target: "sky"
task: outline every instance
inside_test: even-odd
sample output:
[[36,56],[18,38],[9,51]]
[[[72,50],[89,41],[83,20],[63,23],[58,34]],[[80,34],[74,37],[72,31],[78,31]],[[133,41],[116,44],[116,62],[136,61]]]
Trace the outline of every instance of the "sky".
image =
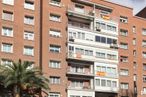
[[142,8],[146,7],[146,0],[106,0],[109,1],[119,4],[126,6],[131,7],[134,9],[134,14],[138,13]]

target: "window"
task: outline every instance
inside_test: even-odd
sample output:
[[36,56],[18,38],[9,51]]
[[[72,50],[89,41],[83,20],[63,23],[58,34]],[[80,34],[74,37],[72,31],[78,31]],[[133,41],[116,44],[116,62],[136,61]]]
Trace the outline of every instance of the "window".
[[133,76],[133,80],[136,81],[137,79],[137,75],[135,73]]
[[85,55],[92,56],[93,56],[93,51],[91,50],[85,50]]
[[106,86],[106,80],[102,79],[101,80],[101,86]]
[[120,61],[123,62],[128,62],[128,57],[126,56],[120,56]]
[[84,68],[82,67],[75,66],[71,66],[70,69],[71,72],[78,73],[84,73]]
[[49,47],[50,52],[54,52],[59,53],[61,48],[60,46],[56,45],[50,45],[50,49]]
[[100,79],[96,79],[96,86],[100,86]]
[[107,80],[107,87],[111,87],[111,81],[109,80]]
[[24,18],[24,22],[25,24],[34,25],[34,17],[32,16],[25,16]]
[[14,0],[2,0],[2,3],[10,5],[14,5]]
[[112,81],[112,87],[117,87],[117,82],[116,81]]
[[60,77],[52,76],[50,76],[50,83],[53,84],[60,84]]
[[96,42],[100,42],[100,36],[95,36],[95,40]]
[[133,38],[133,45],[136,45],[136,38]]
[[29,46],[24,46],[23,53],[25,55],[34,56],[34,48]]
[[136,26],[133,26],[132,28],[132,32],[135,33],[136,33]]
[[112,60],[116,60],[117,58],[117,56],[113,54],[107,54],[107,59]]
[[116,27],[111,25],[107,25],[107,30],[111,31],[116,32]]
[[142,29],[142,35],[146,35],[146,29]]
[[56,37],[60,37],[61,35],[61,31],[60,30],[50,29],[49,33],[50,35],[51,36]]
[[2,43],[1,48],[1,50],[2,52],[11,53],[13,52],[13,45],[8,43]]
[[117,40],[115,39],[108,38],[99,36],[95,36],[95,42],[97,42],[109,44],[116,44],[117,42]]
[[120,85],[121,89],[128,89],[129,85],[128,83],[121,83]]
[[120,71],[120,75],[127,76],[128,76],[129,72],[127,69],[121,69]]
[[120,29],[120,35],[124,36],[128,36],[128,30]]
[[9,27],[2,27],[2,35],[4,36],[8,36],[12,37],[13,35],[13,29]]
[[145,47],[146,47],[146,40],[143,40],[142,42],[142,46]]
[[143,82],[146,82],[146,75],[143,75]]
[[[96,31],[100,31],[100,29],[109,30],[107,31],[117,32],[117,27],[114,25],[110,24],[106,24],[102,22],[98,22],[100,21],[96,22]],[[104,15],[103,14],[103,16],[104,16]]]
[[71,81],[71,85],[70,83],[71,87],[76,88],[82,88],[83,86],[83,81],[79,81],[75,80],[77,81]]
[[75,53],[79,54],[83,54],[84,56],[84,49],[80,48],[75,48]]
[[143,70],[145,70],[146,72],[146,63],[143,63]]
[[12,65],[12,60],[6,59],[2,59],[1,61],[1,65]]
[[49,67],[54,68],[60,68],[60,61],[52,60],[50,60],[49,65]]
[[74,50],[74,46],[69,46],[69,51],[73,52]]
[[34,1],[26,0],[25,0],[24,7],[24,8],[34,10]]
[[128,23],[128,18],[124,16],[120,16],[120,22],[124,23]]
[[143,58],[146,58],[146,52],[143,52],[142,54]]
[[146,94],[146,87],[143,87],[143,92],[145,92]]
[[105,37],[101,37],[101,43],[106,43],[106,38]]
[[120,43],[120,48],[124,49],[128,49],[128,44],[126,43]]
[[61,16],[59,15],[50,13],[50,20],[54,21],[61,22]]
[[24,39],[29,40],[34,40],[34,33],[29,31],[24,31]]
[[7,11],[4,10],[2,14],[2,19],[6,20],[13,21],[13,12]]
[[61,0],[50,0],[50,4],[57,6],[60,6],[61,2]]
[[75,6],[75,11],[80,13],[84,13],[84,6],[77,4]]
[[84,41],[85,37],[85,33],[79,32],[77,34],[77,38],[79,39],[83,39]]
[[133,68],[136,69],[137,67],[137,63],[135,62],[133,62]]
[[100,52],[96,52],[96,57],[101,58],[105,58],[105,53]]
[[101,29],[105,29],[106,31],[106,24],[104,23],[100,23],[100,25]]
[[133,50],[133,56],[136,56],[136,50]]
[[60,93],[56,92],[50,92],[49,95],[49,97],[60,97]]

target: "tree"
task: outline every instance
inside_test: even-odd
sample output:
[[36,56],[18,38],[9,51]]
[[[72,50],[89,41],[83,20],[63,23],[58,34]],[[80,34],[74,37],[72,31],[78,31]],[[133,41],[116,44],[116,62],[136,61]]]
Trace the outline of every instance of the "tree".
[[28,95],[34,95],[40,93],[41,88],[47,90],[49,90],[48,82],[50,81],[48,79],[44,77],[39,68],[35,67],[35,68],[33,67],[32,69],[32,63],[27,61],[23,62],[22,63],[20,59],[17,63],[15,62],[12,63],[14,64],[0,65],[0,77],[3,78],[1,81],[3,84],[5,88],[10,88],[11,86],[11,91],[13,96],[16,97],[21,97],[25,96],[30,97]]

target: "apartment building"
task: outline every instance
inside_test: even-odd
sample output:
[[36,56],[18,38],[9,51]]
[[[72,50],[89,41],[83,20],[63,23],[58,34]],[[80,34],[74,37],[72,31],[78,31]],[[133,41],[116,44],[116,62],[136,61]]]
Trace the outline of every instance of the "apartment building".
[[146,60],[145,62],[146,54],[146,37],[145,39],[146,31],[146,22],[145,17],[133,16],[133,9],[129,7],[112,3],[107,1],[101,0],[0,0],[0,34],[1,32],[0,41],[0,58],[1,64],[11,64],[13,60],[17,61],[18,59],[22,59],[24,61],[30,61],[34,63],[34,66],[39,66],[46,77],[50,78],[50,89],[49,94],[43,93],[44,97],[146,97]]

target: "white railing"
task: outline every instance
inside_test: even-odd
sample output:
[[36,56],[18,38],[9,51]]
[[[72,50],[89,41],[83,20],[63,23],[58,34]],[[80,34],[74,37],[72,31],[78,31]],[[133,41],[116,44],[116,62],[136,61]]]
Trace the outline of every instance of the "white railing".
[[90,26],[82,23],[74,22],[68,22],[68,25],[71,26],[84,29],[90,29]]
[[75,13],[89,16],[93,16],[94,15],[93,10],[85,9],[84,8],[82,9],[77,8],[73,5],[71,6],[70,4],[68,7],[68,11],[70,11],[75,12]]

